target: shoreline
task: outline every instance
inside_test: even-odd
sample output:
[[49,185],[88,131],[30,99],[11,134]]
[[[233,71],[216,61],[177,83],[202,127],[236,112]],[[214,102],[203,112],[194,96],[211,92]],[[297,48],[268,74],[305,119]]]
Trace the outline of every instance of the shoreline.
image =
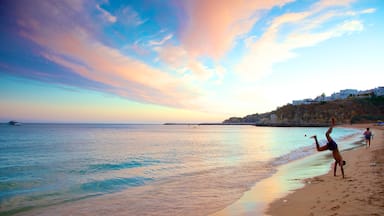
[[304,187],[293,191],[285,196],[277,199],[270,203],[264,214],[271,215],[287,215],[287,213],[294,215],[384,215],[384,209],[384,141],[383,143],[384,127],[376,126],[372,124],[359,124],[355,125],[342,125],[341,127],[364,129],[368,127],[372,130],[374,136],[370,148],[362,147],[355,149],[342,152],[343,159],[347,161],[347,165],[345,168],[345,179],[341,179],[340,169],[338,169],[337,176],[333,177],[333,171],[331,168],[326,174],[303,180]]
[[285,128],[294,127],[327,127],[328,125],[329,124],[321,123],[262,123],[258,122],[260,123],[253,122],[255,123],[249,122],[251,123],[164,123],[163,125],[169,126],[178,125],[183,125],[192,126],[190,125],[197,126],[208,126],[212,125],[217,126],[247,126],[266,127],[287,127]]
[[[312,196],[313,192],[313,188],[307,188],[312,185],[320,185],[325,188],[332,187],[322,178],[331,178],[337,184],[344,180],[341,178],[340,167],[338,170],[337,177],[333,177],[333,171],[331,166],[320,166],[326,164],[330,164],[330,156],[329,152],[319,152],[312,155],[291,162],[278,167],[276,173],[269,177],[258,182],[248,191],[244,193],[242,197],[230,205],[219,211],[209,215],[210,216],[255,215],[287,215],[287,213],[294,215],[325,215],[323,211],[313,213],[310,208],[314,206],[309,204],[304,204],[296,198],[292,198],[298,191],[303,190],[307,191],[305,196],[300,196],[300,200],[306,200],[308,196]],[[366,126],[372,129],[375,136],[371,143],[371,150],[378,148],[384,149],[382,135],[384,128],[376,128],[371,124],[356,124],[354,125],[339,125],[336,127],[351,128],[365,130]],[[361,152],[366,147],[357,147],[355,148],[342,150],[341,154],[348,163],[346,168],[345,166],[346,182],[351,172],[352,161],[349,157],[350,152]],[[324,199],[323,204],[327,205],[330,201],[327,194],[319,195]],[[311,167],[311,169],[303,169],[303,167]],[[301,212],[296,210],[306,209]],[[377,143],[381,143],[380,147]]]

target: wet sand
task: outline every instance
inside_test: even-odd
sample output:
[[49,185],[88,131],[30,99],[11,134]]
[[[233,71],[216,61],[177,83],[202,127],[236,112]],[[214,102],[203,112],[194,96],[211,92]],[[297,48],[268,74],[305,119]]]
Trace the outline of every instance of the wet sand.
[[351,126],[347,125],[343,127],[348,127],[363,128],[370,127],[374,135],[370,148],[362,147],[348,151],[342,152],[343,159],[347,161],[347,166],[345,166],[345,179],[342,178],[339,169],[335,178],[333,175],[333,169],[324,175],[304,180],[305,187],[297,190],[287,196],[274,201],[269,207],[265,214],[272,215],[384,215],[384,142],[383,138],[384,132],[384,127],[374,126],[371,124],[360,124]]

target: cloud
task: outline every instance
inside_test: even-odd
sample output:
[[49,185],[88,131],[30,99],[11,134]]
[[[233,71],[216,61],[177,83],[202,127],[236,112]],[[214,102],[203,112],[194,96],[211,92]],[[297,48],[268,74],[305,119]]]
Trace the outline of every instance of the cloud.
[[[216,62],[230,50],[236,42],[236,39],[250,32],[253,26],[260,17],[262,12],[277,6],[281,6],[294,0],[280,0],[263,2],[259,1],[232,1],[228,0],[218,1],[211,1],[197,0],[195,1],[187,1],[185,8],[188,18],[185,24],[181,26],[180,32],[181,38],[180,37],[181,44],[177,46],[167,44],[164,46],[155,48],[159,55],[159,60],[167,65],[174,70],[184,74],[191,72],[187,76],[191,79],[201,80],[205,81],[215,76],[214,83],[219,84],[222,82],[226,70],[220,64],[214,63],[214,66],[207,67],[199,58],[204,57],[212,58]],[[160,44],[163,40],[156,42]]]
[[332,0],[321,0],[314,4],[313,9],[317,12],[322,10],[325,9],[340,7],[344,7],[348,6],[352,3],[356,1],[357,0],[336,0],[338,1]]
[[346,21],[342,24],[341,24],[340,28],[341,34],[344,32],[354,32],[361,31],[365,28],[364,27],[361,21],[357,20],[353,20],[351,21]]
[[[43,41],[39,38],[30,38],[42,45],[48,45],[56,51],[52,53],[41,53],[44,57],[57,64],[67,68],[76,73],[91,80],[106,84],[110,87],[109,92],[131,99],[142,102],[159,104],[177,107],[186,107],[191,105],[187,103],[188,98],[197,96],[197,92],[187,88],[189,84],[181,82],[176,78],[136,60],[130,58],[123,55],[118,51],[101,44],[88,38],[78,38],[75,36],[66,35],[53,41]],[[75,61],[70,60],[75,58]]]
[[[81,25],[65,20],[59,20],[65,25],[55,29],[58,19],[66,19],[62,17],[56,18],[52,11],[39,11],[37,7],[37,10],[32,10],[19,16],[20,23],[30,23],[33,21],[33,25],[20,26],[22,30],[20,34],[24,37],[32,41],[40,46],[39,55],[50,61],[75,73],[89,80],[104,84],[107,88],[100,89],[100,91],[105,91],[140,102],[157,104],[175,107],[186,107],[190,108],[195,105],[189,103],[190,99],[196,97],[200,94],[198,90],[189,86],[189,84],[180,80],[178,76],[173,76],[167,73],[128,56],[123,55],[120,51],[105,45],[98,40],[93,33],[89,31]],[[63,10],[67,8],[55,8],[56,10]],[[51,19],[42,19],[42,17],[51,17]],[[38,26],[46,26],[42,29]],[[66,23],[72,23],[71,26]]]
[[160,40],[150,40],[149,43],[150,46],[159,46],[163,45],[169,40],[173,38],[173,34],[169,34],[167,35],[163,38]]
[[158,56],[161,61],[166,64],[170,67],[175,70],[180,69],[184,67],[189,64],[190,58],[190,57],[187,51],[180,46],[175,46],[170,44],[165,46],[154,48],[158,52]]
[[97,4],[96,7],[103,15],[106,20],[112,23],[115,23],[117,20],[117,18],[109,13],[109,12],[104,9],[100,7],[101,6]]
[[281,6],[285,4],[294,1],[292,0],[251,1],[214,0],[210,1],[202,0],[190,0],[186,6],[187,15],[189,19],[182,28],[181,32],[181,40],[185,49],[192,55],[201,56],[208,56],[217,59],[224,56],[233,46],[236,38],[246,34],[250,31],[259,18],[262,12],[277,6]]
[[376,9],[374,8],[369,8],[364,10],[363,10],[359,13],[363,14],[367,14],[374,13],[376,12]]
[[246,80],[253,81],[259,78],[265,74],[271,71],[271,68],[274,63],[281,62],[296,56],[291,50],[292,43],[285,43],[277,41],[277,37],[281,26],[288,23],[292,23],[301,21],[309,15],[309,13],[288,13],[275,18],[271,24],[262,37],[253,41],[254,37],[248,40],[247,41],[249,48],[249,53],[245,55],[235,68],[235,71],[239,74]]
[[[99,5],[101,4],[96,4],[96,8],[98,11],[102,13],[104,20],[105,20],[111,23],[115,23],[118,22],[125,25],[132,26],[138,26],[144,23],[145,23],[146,20],[142,19],[140,16],[132,7],[128,6],[123,7],[115,12],[115,15],[104,9]],[[81,2],[83,1],[78,1]]]
[[131,26],[137,26],[141,25],[146,22],[146,19],[142,19],[138,13],[133,8],[129,6],[126,6],[121,9],[117,11],[117,14],[119,21],[120,22],[126,25]]
[[226,69],[219,64],[215,64],[209,67],[197,58],[193,56],[180,46],[176,46],[168,44],[168,45],[160,47],[154,48],[158,53],[159,60],[163,63],[169,68],[180,74],[184,74],[190,82],[206,82],[212,78],[214,79],[212,82],[218,85],[224,77]]
[[246,81],[253,81],[258,79],[271,71],[274,64],[286,61],[297,56],[295,50],[299,48],[314,46],[328,39],[341,36],[347,33],[362,31],[364,27],[362,22],[358,20],[347,20],[338,24],[329,24],[328,21],[336,17],[340,17],[351,16],[351,14],[347,14],[342,11],[326,10],[328,7],[332,8],[347,5],[352,1],[321,1],[313,6],[311,10],[304,12],[288,13],[275,17],[267,29],[260,38],[251,36],[247,39],[246,43],[249,48],[249,50],[238,63],[235,67],[235,71]]

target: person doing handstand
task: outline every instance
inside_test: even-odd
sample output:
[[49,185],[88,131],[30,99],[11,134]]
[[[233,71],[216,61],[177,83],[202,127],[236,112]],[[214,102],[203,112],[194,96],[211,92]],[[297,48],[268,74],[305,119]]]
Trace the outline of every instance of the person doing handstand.
[[335,161],[334,166],[334,176],[336,176],[337,165],[339,165],[341,169],[341,172],[344,179],[344,173],[343,164],[344,166],[346,162],[343,160],[341,155],[338,149],[338,147],[335,141],[331,138],[330,134],[332,133],[333,128],[335,124],[333,117],[332,119],[332,124],[327,131],[325,135],[327,139],[327,144],[323,146],[320,147],[319,142],[318,144],[317,136],[315,135],[310,138],[314,138],[316,145],[317,151],[323,151],[328,150],[332,151],[333,157]]

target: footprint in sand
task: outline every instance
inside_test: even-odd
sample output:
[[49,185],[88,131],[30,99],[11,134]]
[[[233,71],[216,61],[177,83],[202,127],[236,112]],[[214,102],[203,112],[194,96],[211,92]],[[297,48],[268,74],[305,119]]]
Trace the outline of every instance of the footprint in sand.
[[334,211],[340,208],[340,206],[338,205],[333,207],[330,209]]

